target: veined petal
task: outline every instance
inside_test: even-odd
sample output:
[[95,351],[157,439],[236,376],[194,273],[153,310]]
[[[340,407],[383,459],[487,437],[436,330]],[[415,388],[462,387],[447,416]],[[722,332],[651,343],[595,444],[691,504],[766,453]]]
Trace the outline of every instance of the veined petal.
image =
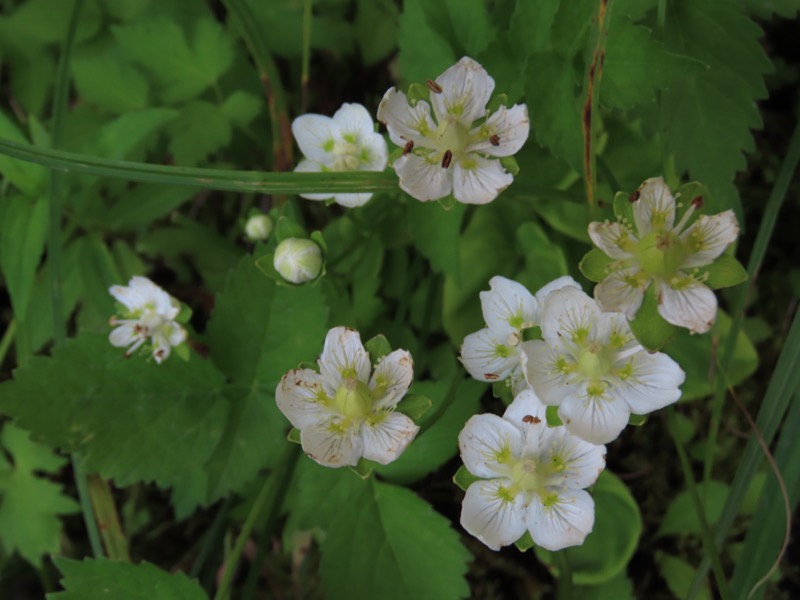
[[560,469],[553,477],[553,481],[550,485],[556,485],[576,489],[581,489],[593,485],[599,475],[605,467],[605,459],[606,451],[605,446],[590,443],[570,433],[563,427],[545,428],[539,444],[539,455],[541,463],[555,465]]
[[446,196],[451,193],[453,184],[451,170],[442,168],[440,162],[432,162],[413,153],[395,160],[394,167],[398,176],[401,189],[418,200],[425,201],[435,200]]
[[[484,124],[470,132],[472,136],[482,135],[483,139],[467,148],[465,152],[479,152],[497,157],[503,157],[512,156],[520,150],[528,138],[530,128],[527,107],[523,105],[515,105],[510,108],[502,106],[488,118]],[[491,143],[493,137],[497,144]]]
[[626,362],[627,369],[631,372],[617,385],[614,394],[627,403],[632,413],[643,415],[664,407],[677,401],[681,395],[679,387],[685,381],[685,373],[675,361],[666,354],[659,352],[651,354],[645,351],[641,351],[630,357]]
[[463,500],[460,521],[463,528],[490,548],[496,550],[513,543],[523,535],[527,529],[523,494],[518,494],[509,500],[506,487],[509,483],[501,479],[477,481],[470,485]]
[[336,143],[340,138],[340,128],[330,117],[316,114],[303,114],[292,121],[292,132],[302,153],[307,159],[327,166],[333,158],[332,152]]
[[370,114],[366,108],[362,105],[357,103],[345,103],[334,114],[332,118],[333,122],[338,126],[341,136],[346,139],[348,135],[356,141],[363,139],[375,133],[374,128],[374,123]]
[[611,222],[607,220],[604,222],[590,222],[588,229],[588,233],[593,243],[604,253],[611,258],[618,259],[632,258],[631,250],[638,241],[636,237],[629,228],[618,222]]
[[363,454],[363,441],[356,431],[355,427],[347,427],[342,421],[331,418],[327,421],[313,424],[301,430],[301,444],[305,453],[314,461],[324,466],[332,467],[355,466]]
[[475,120],[485,115],[485,110],[494,88],[495,82],[481,65],[469,57],[463,57],[454,65],[441,74],[435,81],[442,89],[441,93],[432,93],[430,97],[434,112],[439,123],[449,118],[455,118],[467,128],[471,127]]
[[[322,167],[319,163],[303,158],[294,170],[296,172],[322,172]],[[299,195],[303,198],[313,200],[325,200],[330,198],[334,195],[331,193],[304,193]]]
[[527,429],[529,425],[535,424],[535,419],[545,420],[546,405],[537,397],[533,390],[529,389],[517,395],[512,402],[506,409],[502,418],[507,420],[522,430]]
[[[372,193],[348,193],[344,194],[337,194],[333,195],[333,198],[336,203],[342,206],[350,208],[358,207],[363,205],[370,200],[373,195]],[[302,197],[306,197],[303,194]]]
[[466,468],[476,477],[487,478],[502,476],[509,471],[508,463],[515,457],[519,457],[522,449],[523,437],[522,430],[507,420],[492,414],[473,415],[467,422],[459,435],[459,446],[462,459]]
[[345,377],[354,377],[363,382],[368,382],[371,368],[369,356],[362,344],[359,333],[352,329],[344,327],[335,327],[329,331],[326,337],[322,353],[318,361],[326,392],[333,398]]
[[581,545],[588,534],[592,531],[594,523],[594,502],[591,496],[584,490],[558,490],[550,493],[544,502],[537,496],[530,504],[527,511],[527,527],[535,543],[544,548],[551,551],[556,551],[567,547]]
[[430,142],[426,140],[427,136],[436,130],[436,125],[430,117],[430,105],[424,101],[420,101],[412,108],[404,92],[392,88],[387,91],[379,105],[377,113],[378,120],[386,125],[392,142],[402,147],[409,141],[413,141],[416,146],[429,147]]
[[536,292],[535,296],[540,308],[546,297],[553,291],[566,287],[572,287],[582,291],[582,286],[570,276],[562,276],[552,281],[545,285]]
[[413,360],[410,353],[405,350],[395,350],[388,355],[382,358],[378,364],[369,383],[370,390],[376,395],[373,408],[377,410],[394,408],[407,392],[413,380]]
[[559,406],[558,414],[567,430],[572,434],[588,442],[595,444],[607,444],[617,438],[628,422],[630,414],[630,410],[627,403],[615,398],[607,392],[604,396],[600,397],[589,396],[584,392],[567,397]]
[[359,170],[368,171],[382,171],[386,168],[388,161],[388,151],[385,139],[382,135],[373,131],[367,135],[361,138],[360,143]]
[[643,274],[637,266],[613,271],[606,276],[601,282],[596,285],[594,293],[596,301],[603,311],[624,313],[628,319],[633,319],[641,306],[645,292],[650,283],[650,279]]
[[385,413],[382,420],[374,424],[368,420],[361,425],[360,434],[363,441],[364,457],[384,465],[391,463],[401,455],[418,433],[419,427],[406,415],[396,412]]
[[541,310],[540,323],[543,338],[550,343],[561,345],[573,341],[583,340],[591,336],[593,332],[594,324],[601,312],[596,302],[581,290],[568,286],[552,292],[546,297]]
[[686,251],[690,253],[683,261],[681,268],[687,268],[708,265],[723,253],[728,246],[736,240],[739,232],[738,222],[732,210],[728,210],[713,216],[703,215],[680,236],[685,245]]
[[693,333],[703,333],[709,330],[713,324],[716,316],[717,306],[717,300],[712,290],[689,276],[679,272],[668,281],[659,282],[659,293],[658,312],[666,321],[675,325],[687,328]]
[[109,334],[109,342],[115,347],[126,347],[136,341],[141,336],[135,332],[134,325],[128,324],[123,324],[112,330]]
[[548,345],[544,340],[531,340],[523,343],[521,347],[521,361],[524,375],[528,383],[541,401],[548,405],[557,405],[576,391],[577,382],[572,374],[576,368],[575,360],[568,354]]
[[321,375],[310,369],[295,369],[288,372],[281,380],[275,391],[275,399],[278,407],[295,428],[302,429],[325,420],[329,417],[329,412],[322,403],[328,398],[323,388]]
[[149,305],[152,311],[163,317],[169,312],[172,307],[170,295],[146,277],[134,276],[130,280],[128,286],[113,285],[109,289],[109,293],[132,313],[139,312]]
[[479,331],[466,336],[462,345],[460,356],[461,362],[472,377],[480,381],[492,382],[506,379],[509,375],[520,363],[519,351],[517,347],[504,345],[507,340],[500,340],[488,327]]
[[530,292],[522,284],[501,276],[494,276],[489,280],[490,291],[483,291],[479,293],[484,320],[489,329],[500,339],[519,334],[523,329],[537,324],[535,320],[538,312],[538,302]]
[[513,176],[504,169],[498,160],[488,159],[472,154],[464,161],[455,161],[452,167],[453,173],[453,192],[456,200],[468,204],[485,204],[493,200],[513,182]]
[[669,230],[673,228],[676,208],[675,201],[669,189],[661,177],[647,179],[639,188],[639,197],[633,204],[633,213],[639,237],[643,237],[655,229],[664,230]]

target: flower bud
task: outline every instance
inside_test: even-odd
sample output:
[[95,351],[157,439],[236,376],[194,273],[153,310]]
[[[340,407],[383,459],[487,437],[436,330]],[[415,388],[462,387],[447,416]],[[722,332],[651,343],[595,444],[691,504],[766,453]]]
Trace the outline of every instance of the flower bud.
[[248,238],[253,241],[263,241],[267,240],[271,233],[273,228],[273,223],[269,216],[265,214],[257,214],[249,217],[245,225],[245,233]]
[[323,263],[321,249],[314,241],[308,239],[294,238],[284,239],[277,247],[274,256],[274,267],[281,276],[288,281],[295,284],[301,284],[316,279],[321,272]]

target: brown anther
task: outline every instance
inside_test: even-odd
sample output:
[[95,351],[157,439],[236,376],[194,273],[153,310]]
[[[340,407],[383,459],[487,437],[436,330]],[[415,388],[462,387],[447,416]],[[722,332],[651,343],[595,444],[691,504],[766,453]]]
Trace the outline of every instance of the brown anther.
[[450,166],[452,159],[452,153],[450,150],[446,150],[444,154],[443,155],[441,164],[442,168],[446,169]]
[[526,416],[522,418],[523,422],[528,423],[537,424],[541,422],[541,418],[530,415],[526,415]]
[[499,375],[492,373],[485,373],[484,376],[486,380],[490,381],[494,381],[499,379]]
[[443,88],[437,83],[434,81],[430,79],[429,78],[426,82],[428,88],[433,92],[437,94],[439,94],[443,92]]
[[406,156],[407,155],[413,150],[414,146],[414,141],[412,140],[408,140],[404,146],[402,156]]
[[500,138],[497,134],[493,134],[489,139],[490,143],[494,146],[499,146],[500,142]]
[[637,190],[629,196],[629,200],[631,203],[635,202],[639,199],[640,195],[640,190]]
[[694,207],[697,211],[698,210],[702,207],[704,200],[703,196],[698,196],[693,199],[691,203]]

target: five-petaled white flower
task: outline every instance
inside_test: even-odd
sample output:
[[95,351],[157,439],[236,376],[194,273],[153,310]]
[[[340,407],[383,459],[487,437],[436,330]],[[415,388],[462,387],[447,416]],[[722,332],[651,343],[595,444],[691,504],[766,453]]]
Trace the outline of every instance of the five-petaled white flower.
[[550,293],[545,300],[540,319],[543,340],[524,341],[522,348],[523,371],[530,386],[545,404],[558,406],[558,414],[567,430],[589,442],[603,444],[613,441],[627,425],[631,413],[642,415],[676,402],[681,394],[679,387],[685,379],[685,373],[672,358],[660,352],[649,353],[635,340],[624,313],[603,313],[594,300],[578,289],[567,287]]
[[528,531],[536,544],[551,551],[582,544],[594,526],[594,501],[585,489],[594,483],[605,465],[605,447],[588,443],[571,434],[562,427],[549,428],[545,421],[545,408],[531,390],[524,390],[508,407],[502,418],[491,414],[482,414],[471,417],[458,437],[463,463],[473,476],[482,478],[469,486],[462,504],[461,523],[466,530],[494,550],[515,542]]
[[[292,132],[305,159],[301,160],[295,172],[383,171],[386,167],[388,159],[387,145],[382,135],[375,131],[372,117],[363,105],[346,103],[331,117],[315,114],[306,114],[296,118],[292,124]],[[336,203],[348,207],[356,207],[365,204],[371,197],[372,193],[309,193],[300,195],[304,198],[314,200],[325,200],[332,197]]]
[[659,314],[668,322],[688,329],[692,332],[703,333],[710,329],[715,319],[717,308],[716,296],[696,273],[697,268],[709,265],[737,238],[739,227],[732,209],[713,216],[702,215],[689,228],[682,232],[692,214],[699,206],[701,198],[692,200],[679,223],[675,226],[676,202],[661,177],[646,180],[634,196],[633,211],[636,232],[627,222],[594,222],[589,225],[589,234],[593,242],[615,262],[611,264],[608,276],[596,286],[594,294],[602,310],[623,312],[632,320],[641,305],[646,290],[651,283],[656,286]]
[[161,288],[145,277],[133,276],[127,287],[116,285],[110,287],[109,292],[124,308],[121,319],[114,315],[110,320],[110,324],[116,328],[110,332],[109,341],[114,347],[128,347],[125,356],[129,356],[150,339],[153,349],[152,356],[159,364],[170,356],[171,348],[185,342],[187,335],[186,330],[174,320],[181,311],[179,303]]
[[394,410],[412,383],[413,375],[413,363],[411,355],[405,350],[396,350],[381,359],[370,379],[371,365],[369,355],[362,345],[358,331],[343,327],[336,327],[327,334],[322,353],[318,360],[320,372],[309,369],[293,369],[283,377],[276,391],[277,405],[294,427],[301,430],[301,444],[306,454],[321,465],[332,467],[355,466],[361,457],[386,465],[398,458],[417,434],[419,427],[407,416]]
[[411,106],[405,94],[392,87],[387,91],[378,108],[378,120],[386,125],[392,142],[404,148],[403,156],[393,162],[401,188],[416,199],[424,201],[435,200],[452,194],[460,203],[485,204],[495,199],[499,193],[510,185],[514,179],[495,158],[512,156],[524,145],[529,133],[529,121],[526,105],[502,106],[490,115],[486,107],[496,84],[483,67],[471,58],[465,57],[434,80],[427,83],[431,89],[430,102],[420,101]]
[[495,276],[489,282],[490,290],[479,293],[486,328],[465,337],[461,350],[461,361],[472,377],[481,381],[492,382],[509,378],[514,397],[527,386],[521,371],[520,352],[524,329],[538,326],[541,303],[551,291],[567,286],[581,288],[570,276],[561,277],[549,283],[533,295],[521,284],[501,276]]

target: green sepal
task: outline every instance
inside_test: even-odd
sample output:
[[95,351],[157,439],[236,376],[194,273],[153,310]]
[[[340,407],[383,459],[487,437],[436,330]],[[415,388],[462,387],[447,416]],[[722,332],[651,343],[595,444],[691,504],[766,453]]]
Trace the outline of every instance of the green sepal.
[[647,415],[639,415],[631,413],[629,417],[628,424],[632,426],[641,426],[645,424],[648,419]]
[[438,203],[447,211],[451,210],[457,204],[457,200],[455,198],[452,193],[442,198],[438,199]]
[[319,372],[319,367],[317,363],[313,361],[303,361],[298,364],[298,369],[309,369],[314,371]]
[[175,321],[182,324],[185,324],[189,322],[192,316],[193,312],[191,308],[187,305],[181,302],[180,313],[176,316]]
[[466,492],[470,485],[477,481],[479,481],[481,478],[475,476],[462,464],[453,476],[452,480],[461,490]]
[[426,85],[418,83],[412,83],[409,87],[407,97],[411,106],[416,106],[417,102],[423,100],[429,103],[431,90]]
[[518,164],[514,156],[509,156],[505,157],[502,157],[499,159],[501,164],[510,174],[514,176],[518,175],[520,169]]
[[617,192],[613,201],[613,211],[615,216],[624,223],[634,224],[631,195],[624,192]]
[[367,341],[364,345],[365,349],[368,351],[372,364],[376,365],[380,359],[386,356],[392,352],[392,348],[385,336],[380,334]]
[[324,263],[324,258],[328,251],[328,246],[324,239],[323,235],[321,231],[316,230],[311,233],[310,238],[313,241],[319,246],[322,252]]
[[743,265],[734,257],[728,254],[723,254],[709,265],[700,267],[695,275],[711,289],[718,289],[737,285],[747,280],[748,278],[747,272]]
[[582,259],[579,264],[579,269],[584,276],[591,281],[597,283],[601,282],[609,274],[609,267],[616,260],[608,256],[600,250],[596,248],[589,251]]
[[301,444],[301,432],[299,429],[292,427],[287,435],[287,440],[292,443]]
[[404,152],[404,148],[398,147],[393,150],[389,155],[388,164],[390,167],[394,165],[395,161],[402,157]]
[[190,357],[190,350],[188,344],[184,342],[174,347],[173,350],[174,354],[184,361],[188,361]]
[[513,400],[513,395],[509,380],[496,381],[492,383],[492,391],[493,397],[501,400],[506,406],[510,405]]
[[487,106],[487,113],[491,114],[495,112],[500,108],[508,105],[508,97],[506,93],[502,93],[496,95],[491,98]]
[[558,414],[558,406],[548,405],[546,408],[546,422],[548,427],[553,427],[562,426],[563,423]]
[[542,340],[543,338],[541,330],[541,327],[537,325],[537,326],[530,327],[523,329],[522,334],[522,338],[523,342],[526,341]]
[[677,332],[677,328],[663,319],[658,312],[658,300],[656,296],[655,285],[651,285],[646,292],[642,303],[635,317],[630,323],[631,330],[639,342],[649,351],[658,351],[673,339]]
[[357,465],[349,467],[353,472],[357,474],[360,478],[365,480],[369,478],[372,472],[377,465],[377,463],[373,461],[366,459],[362,457],[357,464]]
[[283,216],[278,219],[274,231],[275,238],[278,243],[290,238],[308,238],[308,236],[302,227],[290,218]]
[[404,414],[416,422],[429,410],[432,404],[431,400],[425,396],[417,394],[409,394],[399,402],[396,408],[396,411]]
[[514,544],[522,553],[532,548],[535,544],[531,536],[530,531],[526,531]]

